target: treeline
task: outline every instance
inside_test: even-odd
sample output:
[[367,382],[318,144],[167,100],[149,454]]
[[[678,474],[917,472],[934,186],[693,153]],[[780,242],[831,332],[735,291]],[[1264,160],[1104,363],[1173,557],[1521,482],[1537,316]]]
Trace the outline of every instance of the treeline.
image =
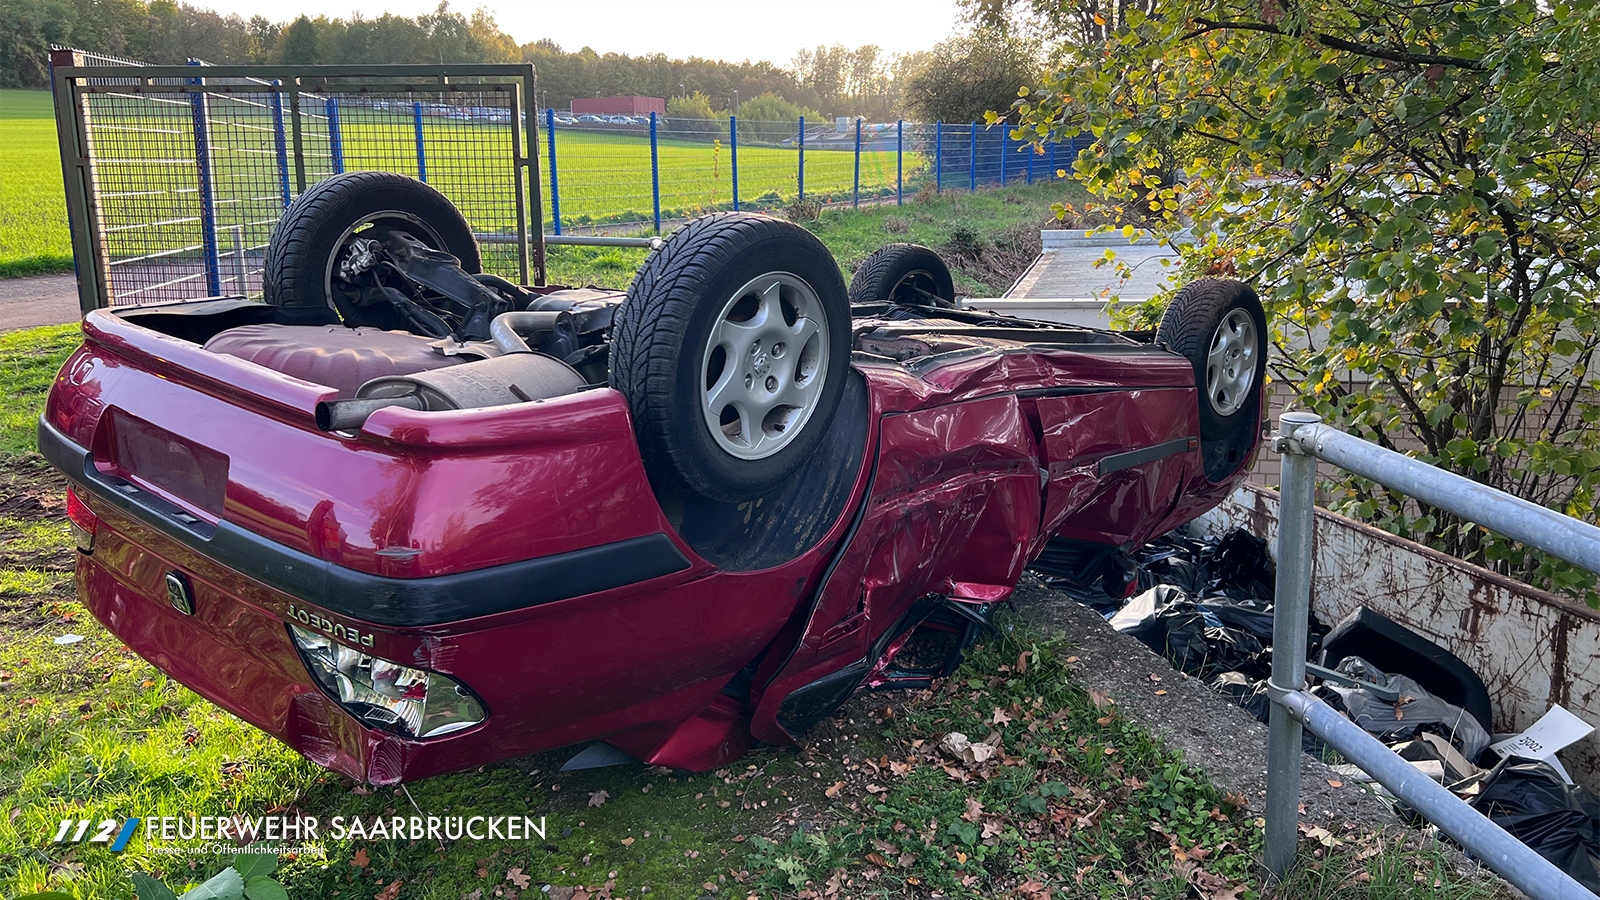
[[795,106],[833,115],[858,115],[881,121],[902,113],[900,85],[924,54],[891,57],[872,45],[851,49],[838,45],[800,51],[787,67],[766,61],[733,63],[696,58],[678,59],[662,54],[634,56],[583,49],[568,51],[546,39],[519,46],[484,9],[465,15],[442,3],[431,15],[301,19],[286,24],[258,15],[247,19],[168,0],[0,0],[0,87],[47,87],[47,50],[50,43],[157,64],[179,64],[194,56],[216,64],[265,63],[297,64],[480,63],[532,62],[537,68],[540,94],[534,102],[565,109],[575,97],[634,94],[672,98],[703,94],[718,114],[740,101],[771,95]]
[[47,48],[52,43],[155,64],[180,64],[192,57],[218,64],[269,63],[309,64],[334,63],[517,62],[521,48],[482,10],[466,16],[441,3],[435,12],[413,18],[387,15],[374,19],[301,18],[292,23],[277,23],[258,15],[247,20],[168,0],[0,0],[0,87],[47,87],[48,75]]

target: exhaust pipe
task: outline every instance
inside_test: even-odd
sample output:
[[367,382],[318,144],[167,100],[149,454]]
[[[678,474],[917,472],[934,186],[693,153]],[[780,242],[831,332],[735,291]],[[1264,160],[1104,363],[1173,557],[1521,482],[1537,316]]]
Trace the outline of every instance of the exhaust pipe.
[[323,431],[345,431],[359,429],[371,414],[382,408],[398,406],[414,410],[424,410],[424,400],[419,394],[405,394],[396,397],[350,399],[319,402],[315,410],[316,426]]

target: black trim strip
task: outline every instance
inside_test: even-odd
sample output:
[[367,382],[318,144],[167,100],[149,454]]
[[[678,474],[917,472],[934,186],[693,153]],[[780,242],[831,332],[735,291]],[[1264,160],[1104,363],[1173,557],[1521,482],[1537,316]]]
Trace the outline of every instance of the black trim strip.
[[1183,390],[1192,389],[1193,385],[1148,385],[1135,387],[1123,386],[1063,386],[1020,390],[1015,392],[1016,396],[1023,399],[1077,396],[1116,392],[1127,392],[1151,390]]
[[690,563],[666,534],[657,533],[564,553],[454,574],[408,579],[375,575],[340,566],[267,539],[224,520],[212,527],[184,523],[184,511],[133,485],[113,482],[97,470],[89,453],[41,418],[38,430],[39,451],[54,466],[104,502],[224,566],[310,604],[372,624],[400,627],[428,626],[531,607],[637,583],[689,569]]
[[1103,457],[1098,464],[1098,473],[1099,477],[1169,456],[1185,452],[1191,447],[1192,438],[1180,438],[1160,444],[1144,447]]

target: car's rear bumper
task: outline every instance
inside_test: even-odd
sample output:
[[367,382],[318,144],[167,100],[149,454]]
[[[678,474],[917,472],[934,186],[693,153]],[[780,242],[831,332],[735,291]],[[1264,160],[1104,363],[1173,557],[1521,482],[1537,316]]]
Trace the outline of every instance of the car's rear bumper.
[[446,575],[407,579],[381,576],[341,566],[265,538],[224,520],[209,524],[151,491],[98,469],[90,453],[41,418],[37,431],[40,454],[87,492],[131,518],[243,575],[289,596],[370,623],[400,627],[425,626],[506,612],[607,590],[686,570],[691,563],[665,533],[656,533],[529,560]]

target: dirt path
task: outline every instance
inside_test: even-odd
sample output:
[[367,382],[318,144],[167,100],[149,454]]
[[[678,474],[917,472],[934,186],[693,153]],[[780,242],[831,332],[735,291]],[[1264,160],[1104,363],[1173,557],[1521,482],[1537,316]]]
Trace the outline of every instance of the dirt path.
[[5,331],[50,325],[68,324],[75,321],[80,317],[76,278],[72,274],[34,276],[11,279],[0,279],[0,331]]

